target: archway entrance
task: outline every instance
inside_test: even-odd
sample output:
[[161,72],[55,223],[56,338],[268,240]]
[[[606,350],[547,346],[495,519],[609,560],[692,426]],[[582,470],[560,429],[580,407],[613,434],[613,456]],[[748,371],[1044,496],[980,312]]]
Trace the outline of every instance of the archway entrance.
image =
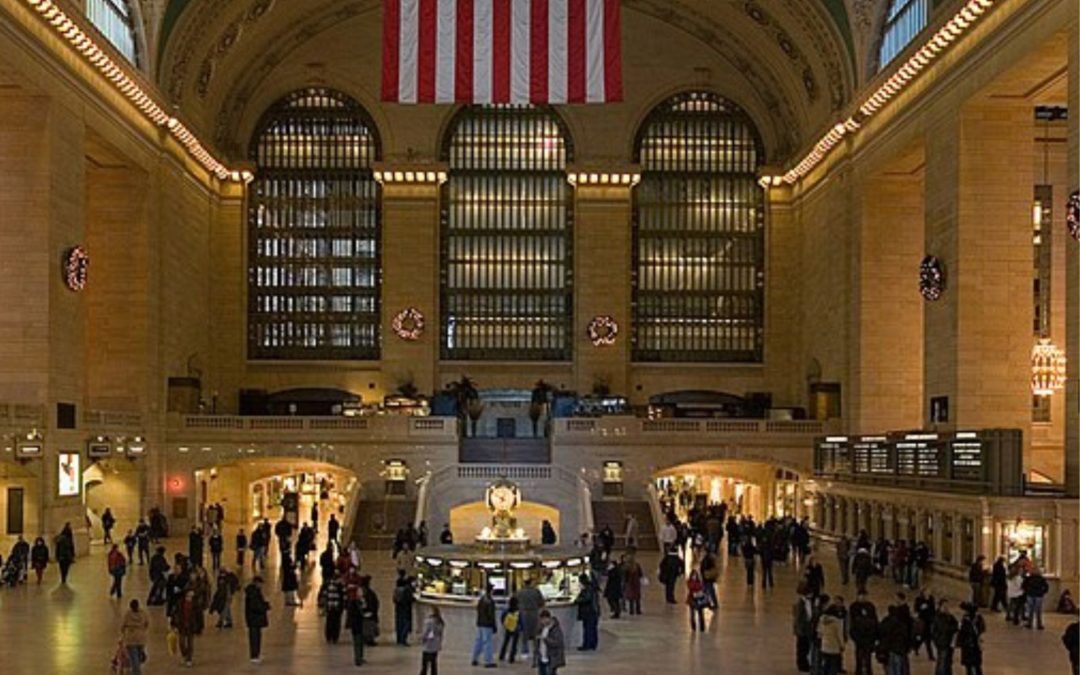
[[267,458],[245,460],[213,466],[195,471],[196,516],[201,523],[213,523],[216,519],[211,506],[220,506],[224,514],[224,524],[229,527],[248,526],[264,517],[274,523],[286,514],[297,523],[311,522],[312,506],[319,505],[319,521],[325,523],[333,512],[341,522],[345,519],[350,501],[359,488],[356,473],[337,465],[306,459]]
[[683,520],[691,509],[723,503],[727,504],[729,514],[750,516],[759,521],[772,517],[794,516],[799,517],[802,513],[800,478],[795,472],[763,463],[745,461],[709,460],[679,465],[658,471],[653,475],[653,485],[664,509],[671,507]]
[[101,541],[105,535],[100,520],[107,507],[116,520],[112,533],[113,541],[121,541],[127,531],[135,528],[141,515],[140,510],[143,489],[142,470],[138,464],[127,459],[105,459],[91,464],[82,472],[83,490],[87,518],[90,524],[90,541]]

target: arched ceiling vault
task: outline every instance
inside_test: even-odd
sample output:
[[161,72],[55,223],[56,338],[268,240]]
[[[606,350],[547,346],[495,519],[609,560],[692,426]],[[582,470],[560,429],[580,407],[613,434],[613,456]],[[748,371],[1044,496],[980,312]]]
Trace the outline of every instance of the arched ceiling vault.
[[[292,76],[294,87],[305,84],[290,61],[296,57],[307,62],[309,79],[334,87],[335,79],[350,72],[349,64],[334,62],[354,57],[339,42],[347,35],[378,36],[382,0],[171,0],[158,6],[154,15],[162,18],[155,34],[157,83],[190,123],[235,159],[241,156],[250,119],[262,113],[248,108],[266,103],[267,92]],[[691,38],[695,49],[701,49],[701,63],[679,63],[684,70],[726,70],[718,81],[736,84],[742,95],[729,93],[752,113],[770,143],[770,160],[783,161],[836,117],[836,112],[849,101],[856,84],[858,63],[844,0],[623,0],[625,24],[659,21]],[[377,64],[365,64],[361,85],[377,91]],[[378,44],[357,44],[355,53],[369,60],[378,54]],[[635,35],[624,35],[626,67],[633,58]],[[662,61],[665,54],[652,50],[646,59]],[[875,0],[848,0],[859,6]],[[317,58],[324,45],[328,58]]]

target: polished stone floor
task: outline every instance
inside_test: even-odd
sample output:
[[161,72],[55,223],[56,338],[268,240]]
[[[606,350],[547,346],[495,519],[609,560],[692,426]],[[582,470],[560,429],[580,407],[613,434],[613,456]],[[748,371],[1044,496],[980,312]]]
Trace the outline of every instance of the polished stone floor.
[[[685,607],[664,606],[661,589],[655,581],[647,587],[643,616],[602,623],[600,651],[586,656],[571,651],[565,673],[747,673],[795,673],[790,618],[795,571],[778,565],[775,591],[747,590],[738,559],[725,566],[719,591],[721,608],[704,634],[691,634]],[[45,584],[0,590],[0,674],[76,673],[107,673],[117,637],[119,620],[125,605],[109,599],[103,549],[95,546],[91,555],[75,564],[68,588],[59,586],[57,569],[49,567]],[[317,574],[306,576],[303,608],[284,608],[279,592],[270,596],[273,609],[264,643],[264,662],[258,666],[248,663],[243,626],[228,631],[208,630],[196,643],[195,671],[293,673],[353,670],[348,639],[336,646],[324,645],[314,599]],[[999,615],[988,616],[989,631],[986,640],[986,675],[1067,674],[1068,662],[1060,638],[1067,621],[1062,616],[1048,615],[1047,630],[1040,632],[1006,626]],[[359,672],[392,673],[419,672],[419,649],[384,645],[368,651],[369,663]],[[165,643],[166,624],[160,608],[152,608],[152,632],[146,671],[150,673],[190,672],[167,654]],[[365,570],[377,577],[380,596],[389,605],[392,564],[386,552],[366,554]],[[439,670],[445,674],[476,673],[465,654],[445,652]],[[127,579],[127,597],[145,598],[148,587],[145,567],[135,566]],[[894,589],[879,579],[872,591],[876,602],[885,603]],[[914,657],[913,674],[928,675],[934,670],[925,657]],[[850,589],[837,590],[834,564],[829,569],[827,592],[838,592],[850,602]],[[383,625],[392,631],[392,608],[383,608]],[[500,669],[524,673],[532,671],[521,663]],[[648,569],[654,578],[655,558],[647,559]],[[233,610],[241,617],[240,598]]]

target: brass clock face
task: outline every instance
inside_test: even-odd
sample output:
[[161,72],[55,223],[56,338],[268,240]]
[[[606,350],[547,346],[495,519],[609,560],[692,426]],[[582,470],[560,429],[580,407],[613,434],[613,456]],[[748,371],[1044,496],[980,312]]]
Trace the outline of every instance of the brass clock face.
[[491,489],[489,500],[492,509],[496,511],[510,511],[516,504],[516,492],[513,488],[506,486],[496,486]]

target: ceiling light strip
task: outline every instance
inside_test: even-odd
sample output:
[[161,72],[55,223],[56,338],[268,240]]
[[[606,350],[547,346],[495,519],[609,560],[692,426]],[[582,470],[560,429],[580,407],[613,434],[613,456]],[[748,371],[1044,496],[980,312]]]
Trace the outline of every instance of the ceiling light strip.
[[23,0],[31,7],[92,66],[103,76],[148,119],[157,126],[165,128],[201,166],[221,180],[249,181],[249,172],[230,171],[208,151],[191,130],[176,118],[165,111],[138,83],[128,76],[124,69],[99,46],[96,41],[51,0]]
[[856,113],[831,128],[804,158],[783,176],[763,177],[761,183],[777,185],[782,181],[794,185],[816,167],[844,137],[857,132],[865,122],[905,89],[916,77],[934,61],[954,42],[967,32],[994,5],[996,0],[969,0],[959,11],[933,35],[881,85],[862,103]]

